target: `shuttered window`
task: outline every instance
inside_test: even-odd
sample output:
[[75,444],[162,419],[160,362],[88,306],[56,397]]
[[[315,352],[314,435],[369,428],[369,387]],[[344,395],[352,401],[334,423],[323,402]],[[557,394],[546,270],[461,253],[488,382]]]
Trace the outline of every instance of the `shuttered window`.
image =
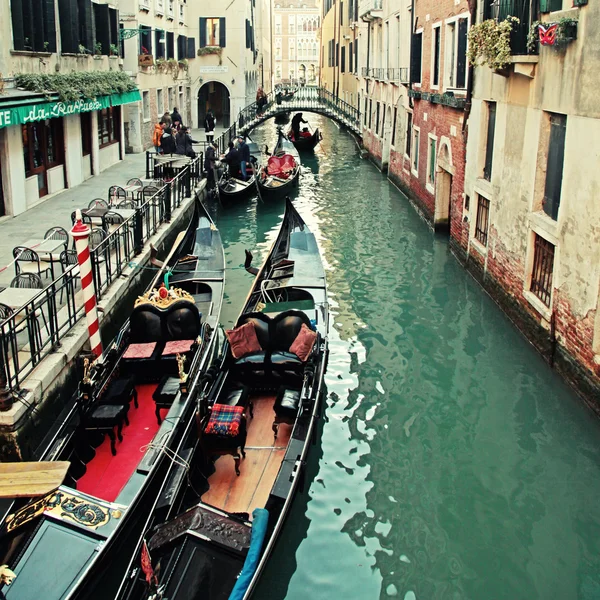
[[358,46],[359,42],[357,38],[355,41],[354,48],[354,53],[355,58],[354,62],[355,68],[355,73],[359,72],[358,71]]
[[391,145],[394,146],[395,144],[396,131],[397,119],[397,107],[394,107],[393,118],[392,132]]
[[496,102],[487,102],[488,110],[488,119],[487,132],[486,149],[484,170],[483,173],[484,179],[490,181],[492,172],[494,142],[496,113]]
[[159,29],[154,31],[155,53],[155,58],[165,58],[165,43],[161,43],[161,41],[164,37],[164,31]]
[[456,84],[457,88],[466,88],[466,65],[467,61],[466,57],[468,24],[468,18],[461,18],[458,22],[458,29],[456,71]]
[[411,83],[421,83],[422,50],[422,32],[418,33],[412,35],[411,62]]
[[433,67],[432,86],[439,86],[440,65],[441,39],[441,27],[439,26],[433,29],[433,35],[434,36],[433,43],[433,50],[434,54],[433,61]]
[[561,191],[563,174],[564,152],[567,119],[566,115],[556,114],[551,114],[550,119],[550,137],[546,173],[545,188],[543,202],[543,209],[545,213],[555,220],[557,219],[561,196]]
[[56,20],[54,0],[11,0],[10,4],[13,33],[13,46],[15,50],[43,52],[56,52]]
[[187,41],[187,58],[189,59],[194,58],[196,54],[195,45],[195,39],[193,38],[188,38]]
[[407,156],[411,157],[411,143],[412,121],[412,113],[408,112],[407,114],[407,118],[406,141],[406,145],[405,152]]
[[187,57],[187,36],[179,35],[177,39],[177,59],[182,60]]
[[246,28],[245,26],[246,38],[246,49],[250,49],[252,45],[251,40],[251,26],[250,22],[247,18],[245,22]]
[[345,66],[346,50],[345,46],[342,46],[341,51],[341,73],[345,73]]
[[351,42],[349,43],[348,58],[348,71],[349,73],[353,73],[353,43]]
[[152,31],[150,26],[139,25],[139,42],[140,40],[139,54],[153,54],[153,46]]
[[370,99],[369,102],[369,112],[368,125],[369,129],[371,129],[372,121],[372,99]]
[[490,204],[489,200],[481,196],[478,196],[477,216],[475,234],[476,238],[482,245],[487,246],[489,221],[489,208]]
[[166,59],[175,59],[174,40],[174,33],[170,31],[166,31],[166,50],[167,54]]
[[200,17],[199,22],[200,48],[208,46],[215,46],[226,47],[226,21],[225,17],[217,18]]
[[558,11],[562,10],[562,0],[540,0],[540,12],[544,13]]
[[338,67],[339,65],[339,43],[336,43],[335,46],[335,66]]
[[378,102],[376,102],[376,126],[375,133],[378,134],[379,134],[380,111],[380,103]]

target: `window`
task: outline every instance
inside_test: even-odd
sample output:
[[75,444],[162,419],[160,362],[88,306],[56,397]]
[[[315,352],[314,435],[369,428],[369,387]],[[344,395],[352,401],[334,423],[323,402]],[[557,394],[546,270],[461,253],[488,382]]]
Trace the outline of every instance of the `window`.
[[165,32],[157,28],[154,32],[155,50],[155,54],[156,58],[165,58],[165,47],[166,43],[165,36]]
[[349,43],[348,56],[348,63],[349,63],[348,67],[348,71],[349,73],[353,73],[353,43],[351,42]]
[[381,135],[382,137],[385,136],[385,123],[386,111],[386,107],[384,103],[382,106],[382,116],[381,131]]
[[369,115],[368,128],[371,129],[372,121],[372,99],[370,99],[369,102]]
[[413,34],[412,41],[411,81],[412,83],[421,84],[422,57],[422,30],[421,32]]
[[50,119],[43,121],[39,121],[27,124],[22,126],[22,133],[24,157],[25,171],[26,177],[30,177],[41,169],[48,169],[63,163],[63,151],[64,147],[63,138],[63,126],[62,119]]
[[184,99],[184,91],[183,86],[179,86],[179,102],[178,106],[181,107],[181,108],[183,112],[183,107],[185,106]]
[[345,66],[346,50],[345,46],[342,46],[341,51],[341,73],[345,73]]
[[162,89],[158,89],[156,90],[157,98],[157,113],[159,117],[163,115],[165,110],[164,107],[163,95],[163,91]]
[[294,15],[289,15],[288,18],[288,33],[293,35],[294,33],[295,35],[295,19]]
[[175,59],[174,40],[174,33],[169,30],[166,34],[166,55],[167,59]]
[[149,91],[142,91],[142,116],[144,121],[150,121],[150,112]]
[[282,32],[282,28],[281,15],[276,15],[275,18],[275,34],[280,36]]
[[394,107],[393,117],[392,134],[391,142],[391,146],[395,145],[396,130],[397,120],[397,107]]
[[563,174],[564,156],[564,151],[566,131],[566,123],[567,119],[566,115],[556,114],[550,114],[550,137],[548,151],[543,207],[544,212],[553,219],[557,220],[561,196],[561,191]]
[[200,47],[213,46],[226,47],[226,21],[224,17],[216,18],[208,18],[200,17],[199,21],[200,43]]
[[174,107],[174,95],[173,88],[169,86],[168,91],[168,105],[167,109],[169,110]]
[[99,143],[101,148],[113,143],[117,143],[120,139],[120,115],[119,111],[120,107],[110,107],[97,112],[98,118],[98,133]]
[[490,203],[489,200],[481,196],[478,196],[477,217],[476,221],[475,238],[483,245],[487,247],[489,219],[489,207]]
[[436,146],[437,142],[436,138],[430,135],[429,138],[428,159],[427,178],[427,183],[431,186],[435,185],[436,154]]
[[412,142],[412,170],[416,176],[417,174],[418,176],[419,156],[420,132],[418,128],[413,127]]
[[[344,5],[343,2],[340,2],[340,7],[339,11],[340,15],[340,26],[344,26],[343,25]],[[352,0],[348,0],[350,1]]]
[[368,100],[369,99],[365,98],[364,103],[364,125],[366,128],[367,124],[368,108]]
[[433,38],[432,42],[433,46],[433,58],[432,81],[432,86],[437,87],[439,86],[440,67],[441,37],[441,26],[439,25],[433,28]]
[[562,0],[540,0],[540,12],[544,13],[558,11],[562,10]]
[[405,152],[407,156],[411,157],[411,142],[412,120],[412,113],[408,111],[407,116],[407,124],[406,135],[405,140],[406,138],[406,145]]
[[[12,0],[10,4],[13,34],[13,46],[15,50],[42,51],[56,52],[55,8],[53,0]],[[44,46],[47,41],[47,47]]]
[[375,132],[377,136],[379,133],[380,112],[380,102],[376,102],[376,125]]
[[530,289],[545,305],[549,307],[551,298],[552,288],[553,266],[555,249],[554,245],[535,233],[534,250],[534,257]]
[[335,46],[335,66],[338,67],[339,65],[339,43],[336,43]]
[[153,42],[152,34],[152,30],[150,26],[139,25],[139,40],[140,44],[139,49],[139,54],[152,54]]
[[282,55],[281,54],[281,38],[276,38],[275,41],[275,55],[276,59],[281,59]]
[[92,149],[92,137],[91,133],[92,127],[92,112],[85,112],[80,114],[81,131],[82,141],[82,156],[90,156]]
[[354,59],[355,70],[355,74],[358,73],[358,43],[359,45],[358,39],[356,39],[354,45],[354,55],[355,61]]
[[119,46],[118,19],[118,10],[109,7],[107,4],[101,4],[93,3],[93,18],[95,26],[95,45],[92,51],[97,53],[99,49],[102,55],[110,55],[110,49],[111,45]]
[[493,151],[495,130],[496,110],[496,102],[487,102],[488,113],[487,136],[485,158],[485,163],[483,173],[484,179],[491,181],[493,157]]
[[466,57],[468,22],[468,18],[464,17],[456,20],[447,24],[446,37],[446,79],[445,83],[446,87],[462,89],[466,87]]

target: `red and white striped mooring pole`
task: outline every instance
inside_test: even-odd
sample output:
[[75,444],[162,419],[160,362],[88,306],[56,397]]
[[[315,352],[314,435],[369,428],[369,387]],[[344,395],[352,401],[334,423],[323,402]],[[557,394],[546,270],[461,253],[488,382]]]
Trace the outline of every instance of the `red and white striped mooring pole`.
[[81,221],[81,210],[76,210],[76,222],[71,231],[71,233],[75,241],[78,261],[80,269],[85,311],[90,341],[91,351],[97,357],[101,356],[102,352],[102,345],[99,327],[98,315],[96,303],[96,299],[89,245],[90,228]]

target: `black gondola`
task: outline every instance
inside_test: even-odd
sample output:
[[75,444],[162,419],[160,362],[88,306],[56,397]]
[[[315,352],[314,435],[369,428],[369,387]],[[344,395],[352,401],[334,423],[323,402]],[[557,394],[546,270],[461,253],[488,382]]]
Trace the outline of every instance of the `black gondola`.
[[286,137],[280,129],[278,135],[278,140],[272,155],[263,161],[258,170],[256,182],[260,198],[264,200],[271,200],[278,199],[290,194],[291,188],[297,185],[301,165],[299,153],[294,146]]
[[299,152],[306,151],[312,151],[316,146],[322,139],[322,134],[318,128],[309,136],[302,136],[302,131],[298,139],[295,139],[291,130],[288,133],[288,138],[292,142],[294,146]]
[[280,232],[255,280],[234,330],[228,332],[229,341],[224,346],[221,365],[210,389],[200,397],[198,405],[198,430],[190,438],[186,452],[195,452],[203,466],[203,487],[193,502],[182,503],[183,478],[179,478],[179,489],[174,484],[167,493],[173,501],[167,510],[157,506],[154,519],[148,525],[148,533],[123,583],[118,600],[146,600],[150,598],[176,600],[249,599],[266,566],[303,476],[308,452],[317,427],[328,351],[327,338],[329,316],[324,268],[315,238],[288,198]]
[[257,169],[258,159],[260,152],[258,145],[249,139],[247,143],[249,147],[251,158],[251,164],[246,166],[249,177],[246,181],[242,180],[240,176],[230,176],[227,167],[224,171],[218,182],[219,197],[223,204],[232,203],[250,196],[256,192],[255,177],[255,170]]
[[1,589],[6,598],[18,600],[114,598],[147,517],[171,465],[172,455],[180,455],[184,434],[195,421],[196,391],[219,348],[218,323],[224,290],[224,256],[221,236],[198,199],[188,228],[179,234],[170,254],[146,293],[137,299],[130,317],[101,359],[87,364],[73,406],[66,409],[62,424],[52,436],[41,461],[71,461],[64,483],[41,497],[16,500],[1,523],[0,556],[16,575],[12,584]]

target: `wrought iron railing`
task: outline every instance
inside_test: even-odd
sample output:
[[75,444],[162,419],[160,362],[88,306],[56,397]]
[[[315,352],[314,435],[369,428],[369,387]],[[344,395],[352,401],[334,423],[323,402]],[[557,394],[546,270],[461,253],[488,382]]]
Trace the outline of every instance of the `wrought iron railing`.
[[[79,277],[79,265],[71,265],[59,276],[24,305],[0,323],[0,380],[3,365],[7,388],[19,390],[24,379],[41,360],[56,348],[64,337],[84,314],[83,298],[76,290]],[[170,221],[172,211],[181,206],[184,198],[190,197],[202,176],[202,156],[200,155],[170,181],[160,187],[157,192],[143,201],[132,216],[126,219],[108,234],[106,238],[90,251],[97,300],[102,298],[113,281],[122,274],[125,268],[162,223]]]
[[407,66],[402,68],[388,68],[387,70],[386,79],[392,82],[397,82],[405,84],[409,83],[409,70]]

